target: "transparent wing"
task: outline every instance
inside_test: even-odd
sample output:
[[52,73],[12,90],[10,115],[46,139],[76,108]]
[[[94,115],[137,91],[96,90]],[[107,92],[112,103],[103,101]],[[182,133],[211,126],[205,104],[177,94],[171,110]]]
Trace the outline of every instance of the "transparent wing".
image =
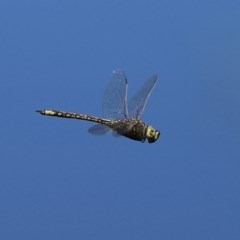
[[156,83],[157,79],[157,75],[154,75],[146,81],[142,87],[130,101],[128,106],[129,108],[129,113],[130,117],[139,119],[141,116],[145,108],[150,95]]
[[88,129],[88,132],[95,135],[103,135],[110,131],[111,130],[107,125],[101,124],[98,124],[94,125]]
[[117,138],[121,137],[123,136],[115,131],[112,131],[112,135]]
[[112,74],[111,79],[105,92],[103,99],[103,106],[102,104],[103,111],[103,115],[105,118],[112,119],[118,119],[127,118],[128,114],[127,103],[127,85],[128,85],[126,76],[122,70],[114,70]]

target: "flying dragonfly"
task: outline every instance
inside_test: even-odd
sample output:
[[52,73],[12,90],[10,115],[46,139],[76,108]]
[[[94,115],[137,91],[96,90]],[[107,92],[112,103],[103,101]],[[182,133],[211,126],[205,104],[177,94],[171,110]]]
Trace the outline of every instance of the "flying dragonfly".
[[133,140],[144,142],[147,139],[149,143],[153,143],[160,137],[160,132],[151,126],[142,121],[141,117],[145,108],[150,95],[157,81],[157,75],[154,75],[149,78],[142,87],[131,100],[127,103],[127,94],[128,82],[125,73],[121,70],[114,70],[112,74],[111,79],[105,92],[102,105],[103,111],[103,118],[83,114],[53,110],[37,110],[35,111],[43,115],[50,116],[75,119],[89,121],[97,123],[97,124],[89,128],[89,133],[96,135],[103,135],[111,130],[116,135],[124,136]]

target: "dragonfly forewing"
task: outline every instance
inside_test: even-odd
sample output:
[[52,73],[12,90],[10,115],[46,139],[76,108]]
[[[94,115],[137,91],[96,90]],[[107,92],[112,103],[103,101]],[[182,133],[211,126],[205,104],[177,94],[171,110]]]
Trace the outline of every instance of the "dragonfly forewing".
[[144,84],[140,90],[136,93],[130,101],[128,107],[129,105],[129,114],[131,118],[141,119],[141,115],[142,115],[148,101],[150,95],[153,89],[156,84],[157,80],[157,75],[154,75],[148,79]]
[[128,117],[127,100],[127,88],[128,84],[127,79],[125,73],[121,70],[114,70],[112,74],[111,79],[104,94],[102,106],[103,116],[104,118],[115,119],[121,119],[126,118]]

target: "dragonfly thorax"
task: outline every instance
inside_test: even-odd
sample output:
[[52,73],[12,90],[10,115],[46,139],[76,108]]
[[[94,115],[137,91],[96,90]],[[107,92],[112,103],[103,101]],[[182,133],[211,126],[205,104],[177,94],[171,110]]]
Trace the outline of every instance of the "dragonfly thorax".
[[123,119],[112,121],[111,122],[108,126],[114,131],[119,134],[131,139],[139,141],[144,142],[147,137],[149,143],[151,143],[155,142],[158,138],[160,134],[159,131],[156,130],[152,127],[145,124],[144,122],[139,119],[134,119],[128,118],[130,119]]

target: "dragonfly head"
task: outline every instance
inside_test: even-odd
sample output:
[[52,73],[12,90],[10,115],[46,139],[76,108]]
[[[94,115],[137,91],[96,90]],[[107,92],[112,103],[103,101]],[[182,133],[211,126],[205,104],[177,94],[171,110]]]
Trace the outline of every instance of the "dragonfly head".
[[147,129],[146,133],[146,137],[149,143],[153,143],[159,138],[160,134],[160,132],[153,128],[154,127],[148,126]]

